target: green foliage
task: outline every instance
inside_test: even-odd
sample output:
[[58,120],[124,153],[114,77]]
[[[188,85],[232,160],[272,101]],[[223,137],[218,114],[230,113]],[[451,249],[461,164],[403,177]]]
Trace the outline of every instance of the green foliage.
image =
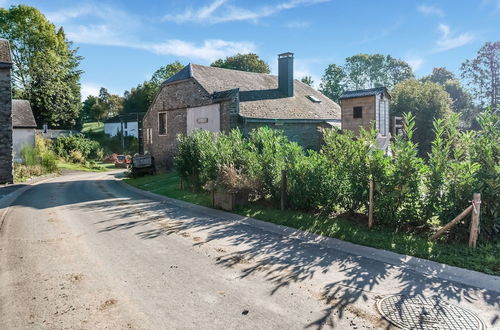
[[270,73],[270,69],[268,64],[258,57],[259,56],[253,53],[245,54],[239,54],[227,57],[224,59],[219,59],[213,62],[210,66],[235,70],[251,72],[264,73]]
[[258,177],[261,184],[260,195],[277,199],[280,193],[281,171],[294,164],[297,158],[301,156],[303,152],[301,147],[297,143],[289,141],[282,131],[271,129],[267,127],[260,127],[251,131],[249,137],[249,147],[251,152],[256,155],[257,161],[253,170],[256,177]]
[[78,68],[82,57],[77,55],[77,49],[72,49],[72,43],[68,41],[62,28],[56,29],[54,25],[48,21],[44,15],[35,8],[19,4],[8,9],[0,8],[0,36],[10,41],[14,65],[12,73],[15,97],[29,100],[36,120],[39,124],[46,123],[53,127],[65,127],[75,125],[80,111],[80,85],[79,80],[82,72]]
[[161,67],[156,71],[154,73],[149,81],[145,81],[129,91],[125,91],[123,102],[123,112],[127,113],[146,112],[153,101],[160,88],[161,84],[179,71],[184,67],[180,62],[176,61],[163,67]]
[[431,149],[431,143],[434,139],[433,124],[433,120],[441,118],[445,120],[451,115],[451,101],[449,95],[440,85],[430,82],[422,83],[416,80],[407,80],[395,86],[391,94],[391,115],[400,115],[410,112],[415,116],[415,132],[413,136],[414,142],[418,144],[419,155],[425,158]]
[[169,64],[165,66],[161,67],[153,73],[152,77],[150,80],[150,82],[159,86],[165,81],[182,69],[185,66],[178,61]]
[[344,93],[345,89],[345,80],[346,76],[343,68],[335,64],[330,64],[325,71],[321,79],[319,89],[323,94],[331,99],[336,102],[338,102],[340,97]]
[[476,58],[464,62],[461,67],[461,77],[467,80],[469,86],[472,90],[474,97],[480,102],[481,106],[497,107],[500,103],[500,41],[494,42],[487,42],[478,50]]
[[38,136],[35,136],[35,146],[24,146],[20,152],[22,160],[22,164],[16,164],[14,170],[14,176],[17,182],[18,181],[34,176],[38,176],[43,174],[50,173],[57,171],[57,157],[51,149],[51,141]]
[[[76,162],[83,162],[87,159],[98,159],[98,157],[102,156],[102,149],[100,145],[97,141],[86,138],[83,135],[79,134],[77,135],[70,135],[65,137],[63,136],[59,137],[52,142],[52,150],[60,157]],[[82,159],[76,156],[75,152],[77,152],[81,155]]]
[[305,76],[301,78],[301,82],[302,82],[307,85],[309,86],[313,86],[314,81],[313,80],[311,76]]

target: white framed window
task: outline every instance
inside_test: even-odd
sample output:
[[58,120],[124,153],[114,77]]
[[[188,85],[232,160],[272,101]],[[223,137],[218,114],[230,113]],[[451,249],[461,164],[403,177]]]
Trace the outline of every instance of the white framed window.
[[167,135],[167,113],[165,112],[162,112],[158,113],[158,135],[162,136],[163,135]]

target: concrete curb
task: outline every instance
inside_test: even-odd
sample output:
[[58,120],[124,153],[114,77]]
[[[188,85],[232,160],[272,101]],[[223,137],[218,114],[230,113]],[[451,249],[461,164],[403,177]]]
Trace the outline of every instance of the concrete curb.
[[116,180],[125,188],[130,191],[144,196],[153,200],[164,201],[176,206],[189,208],[214,217],[247,225],[284,236],[304,241],[313,242],[327,248],[338,250],[342,252],[386,263],[402,269],[414,271],[428,278],[433,278],[433,277],[455,282],[463,285],[475,287],[500,293],[500,276],[490,275],[471,270],[464,269],[428,260],[356,244],[307,232],[300,230],[231,213],[194,204],[160,195],[134,187],[120,180]]
[[55,175],[49,175],[45,178],[31,183],[22,183],[27,185],[14,191],[6,195],[0,199],[0,233],[3,226],[4,221],[13,202],[26,191],[37,185],[53,179],[60,175]]

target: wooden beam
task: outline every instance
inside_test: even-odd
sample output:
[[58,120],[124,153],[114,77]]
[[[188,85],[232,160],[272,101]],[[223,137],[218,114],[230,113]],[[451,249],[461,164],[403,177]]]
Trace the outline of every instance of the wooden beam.
[[481,194],[479,193],[474,193],[473,198],[472,205],[473,209],[471,217],[470,232],[469,243],[469,247],[474,248],[476,247],[476,245],[479,233],[480,213],[481,198]]
[[372,228],[373,224],[373,197],[374,187],[374,183],[372,179],[370,179],[369,182],[369,198],[368,223],[368,227],[371,228]]
[[451,221],[436,232],[431,238],[431,240],[435,240],[439,237],[445,232],[451,228],[455,225],[472,211],[473,207],[471,204],[469,207],[464,210],[464,211]]

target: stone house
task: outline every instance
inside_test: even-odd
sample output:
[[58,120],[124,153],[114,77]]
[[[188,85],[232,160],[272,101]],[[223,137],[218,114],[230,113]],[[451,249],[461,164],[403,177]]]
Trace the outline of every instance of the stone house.
[[12,134],[13,138],[13,149],[14,161],[18,162],[22,162],[20,151],[25,146],[34,146],[35,142],[35,131],[37,126],[29,101],[25,100],[14,99],[12,102],[12,120],[13,130]]
[[12,104],[11,81],[11,73],[12,63],[9,42],[4,39],[0,39],[0,183],[13,183],[13,164],[12,141]]
[[226,132],[234,128],[240,128],[244,134],[248,134],[252,129],[262,126],[283,130],[290,140],[295,141],[305,148],[318,149],[322,142],[321,128],[340,127],[340,106],[311,87],[293,78],[293,53],[285,53],[278,56],[278,76],[267,74],[247,72],[190,64],[162,84],[160,89],[143,120],[143,132],[144,150],[151,153],[155,158],[159,169],[164,170],[171,166],[176,147],[176,138],[178,134],[188,134],[196,129],[204,129],[215,132]]

